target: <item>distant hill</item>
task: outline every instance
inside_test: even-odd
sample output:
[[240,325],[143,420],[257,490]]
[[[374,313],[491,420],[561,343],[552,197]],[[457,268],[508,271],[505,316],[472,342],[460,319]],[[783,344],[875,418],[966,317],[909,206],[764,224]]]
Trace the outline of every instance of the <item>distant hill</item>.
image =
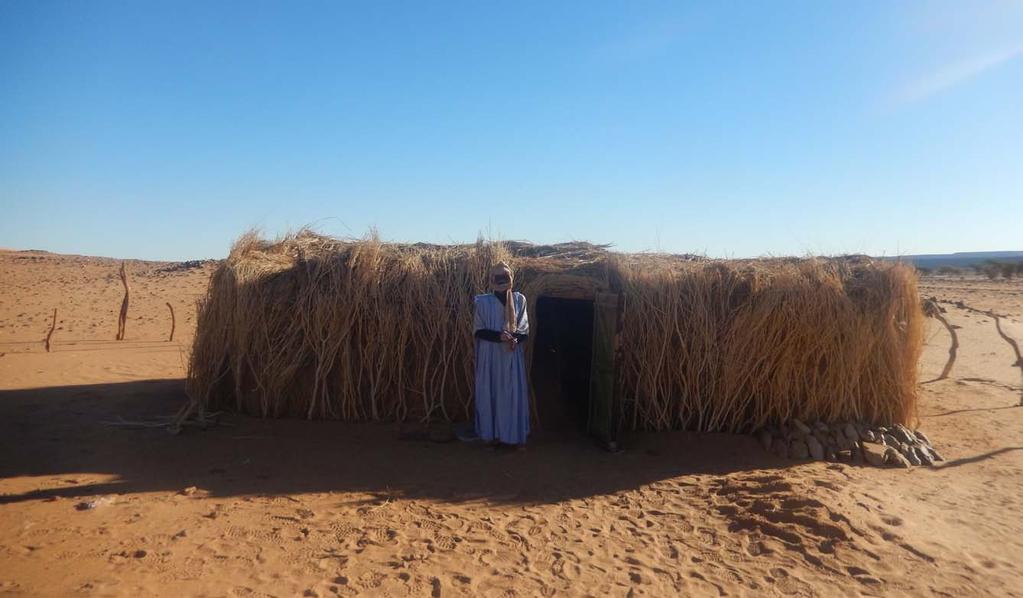
[[992,260],[999,262],[1018,262],[1023,261],[1023,251],[988,251],[986,252],[962,252],[947,254],[932,254],[910,255],[895,257],[886,257],[881,259],[913,263],[916,267],[933,269],[947,266],[961,268],[966,268]]

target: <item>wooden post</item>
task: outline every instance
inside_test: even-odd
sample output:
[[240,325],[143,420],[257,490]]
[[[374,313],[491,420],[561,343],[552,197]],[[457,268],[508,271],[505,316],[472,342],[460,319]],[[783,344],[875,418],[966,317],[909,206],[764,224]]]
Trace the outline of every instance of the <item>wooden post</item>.
[[53,320],[48,334],[45,340],[45,348],[48,353],[51,349],[51,338],[55,330],[57,321],[57,308],[54,308],[53,315]]
[[[1016,355],[1016,362],[1012,365],[1021,369],[1021,377],[1023,377],[1023,358],[1017,341],[1006,334],[1000,326],[1000,315],[992,311],[981,310],[967,305],[961,301],[957,302],[944,301],[959,308],[993,318],[998,335],[1010,345]],[[958,344],[954,331],[940,316],[939,310],[936,304],[936,300],[932,298],[924,303],[924,311],[926,315],[935,317],[944,323],[953,336],[953,347],[950,351],[950,361],[945,372],[939,379],[943,378],[951,367],[951,363],[954,359],[954,351]],[[1021,398],[1018,405],[1023,407],[1023,391],[1021,391]]]
[[176,324],[174,311],[172,305],[167,301],[166,305],[170,311],[171,321],[171,328],[169,337],[167,342],[171,342],[173,341]]
[[130,286],[129,285],[125,262],[122,262],[119,272],[119,275],[125,290],[124,297],[122,301],[118,323],[118,330],[116,338],[119,341],[124,340],[125,336],[127,315],[129,303]]
[[[1020,368],[1021,372],[1021,378],[1023,378],[1023,356],[1021,353],[1018,343],[1001,329],[1000,322],[1000,317],[992,312],[988,312],[994,320],[997,332],[1013,349],[1016,357],[1016,361],[1014,365]],[[1019,406],[1023,406],[1023,390],[1021,390],[1021,396]]]
[[957,350],[959,346],[958,338],[954,328],[950,324],[941,314],[941,308],[932,300],[927,300],[924,304],[924,314],[936,319],[943,324],[950,334],[952,342],[949,351],[949,357],[944,367],[942,372],[934,381],[943,380],[948,377],[957,357]]

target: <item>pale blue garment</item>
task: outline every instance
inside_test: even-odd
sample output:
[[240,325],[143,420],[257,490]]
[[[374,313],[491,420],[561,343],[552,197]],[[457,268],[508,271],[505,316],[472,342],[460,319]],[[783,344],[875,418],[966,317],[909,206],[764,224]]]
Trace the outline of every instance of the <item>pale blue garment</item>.
[[[508,444],[525,444],[529,432],[529,397],[523,344],[519,344],[514,351],[508,351],[507,344],[475,339],[475,382],[476,431],[481,439],[488,441],[496,440]],[[474,332],[481,329],[500,331],[505,328],[505,307],[493,293],[475,296]],[[516,326],[514,333],[529,334],[529,327],[525,296],[514,291],[513,298],[515,308]]]

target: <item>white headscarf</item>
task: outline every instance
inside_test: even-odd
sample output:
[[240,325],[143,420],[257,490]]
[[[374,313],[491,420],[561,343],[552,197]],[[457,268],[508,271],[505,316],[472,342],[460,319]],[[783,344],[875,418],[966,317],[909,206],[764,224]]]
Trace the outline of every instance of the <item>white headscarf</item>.
[[[492,267],[490,271],[490,285],[492,290],[496,292],[504,292],[506,298],[504,307],[505,309],[505,326],[507,331],[512,332],[516,329],[516,323],[513,290],[514,273],[509,265],[504,262],[500,262]],[[502,274],[506,274],[508,277],[508,283],[496,283],[495,277]]]

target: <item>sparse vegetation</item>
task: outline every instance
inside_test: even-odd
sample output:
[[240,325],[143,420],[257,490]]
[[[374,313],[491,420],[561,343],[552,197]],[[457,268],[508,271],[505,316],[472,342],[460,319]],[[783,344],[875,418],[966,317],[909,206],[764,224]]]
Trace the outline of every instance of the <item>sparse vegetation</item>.
[[994,260],[987,260],[986,262],[973,266],[976,272],[985,276],[991,280],[995,280],[1000,277],[1006,280],[1011,280],[1017,275],[1023,275],[1023,261],[1015,262],[1005,262]]

